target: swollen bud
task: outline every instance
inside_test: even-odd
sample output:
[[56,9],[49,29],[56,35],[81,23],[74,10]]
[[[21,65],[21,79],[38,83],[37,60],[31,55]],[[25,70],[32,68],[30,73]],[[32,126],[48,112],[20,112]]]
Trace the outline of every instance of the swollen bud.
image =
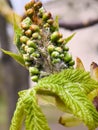
[[69,49],[69,47],[65,45],[64,44],[63,49],[64,51],[68,51]]
[[30,27],[30,30],[32,30],[32,32],[36,32],[37,31],[38,33],[39,29],[39,26],[37,25],[32,24]]
[[29,71],[31,75],[31,76],[37,74],[39,74],[39,70],[35,67],[29,67]]
[[54,50],[51,54],[51,57],[54,58],[59,57],[59,52],[55,51]]
[[20,39],[21,44],[22,43],[26,43],[27,42],[29,38],[25,36],[21,36]]
[[44,20],[42,21],[45,21],[51,18],[51,13],[49,12],[45,12],[43,15],[42,19]]
[[42,3],[39,1],[34,4],[34,9],[37,10],[41,8],[42,7]]
[[40,37],[39,33],[36,32],[32,34],[32,38],[35,39],[41,39],[41,35]]
[[71,54],[67,53],[66,52],[64,59],[65,63],[71,61],[72,59],[72,58]]
[[57,31],[56,31],[52,33],[51,36],[51,41],[54,42],[56,41],[61,37],[63,36]]
[[47,49],[49,53],[53,52],[55,50],[55,46],[53,45],[49,45]]
[[33,13],[34,15],[34,10],[35,9],[31,8],[27,10],[26,13],[29,17],[32,17]]
[[26,4],[25,7],[26,10],[32,8],[35,2],[35,0],[32,0]]
[[32,40],[28,40],[26,44],[29,46],[27,47],[32,47],[36,49],[37,47],[36,43]]
[[32,23],[31,19],[28,17],[27,17],[22,21],[21,26],[22,28],[26,30],[27,29],[29,28]]
[[29,37],[32,35],[32,32],[29,28],[26,32],[25,30],[25,35]]
[[38,76],[36,75],[32,76],[31,75],[31,80],[35,82],[39,81],[38,80]]
[[71,66],[73,66],[75,63],[74,59],[73,61],[72,59],[68,64]]
[[55,64],[60,62],[61,60],[58,58],[54,58],[56,59],[53,59],[52,63]]

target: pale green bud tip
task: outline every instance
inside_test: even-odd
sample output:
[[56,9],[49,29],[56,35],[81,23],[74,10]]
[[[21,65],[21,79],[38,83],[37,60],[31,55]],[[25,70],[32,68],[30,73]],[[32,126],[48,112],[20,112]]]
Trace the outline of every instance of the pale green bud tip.
[[59,57],[59,52],[55,51],[54,50],[51,54],[51,58],[52,57],[54,58]]
[[31,76],[37,74],[39,74],[39,70],[35,67],[29,67],[29,71],[31,75]]
[[32,23],[31,19],[28,17],[27,17],[22,21],[21,26],[23,29],[28,29]]
[[49,53],[53,52],[55,48],[55,46],[53,45],[49,45],[47,49]]
[[56,47],[55,50],[56,51],[60,53],[62,52],[62,48],[60,47]]
[[21,36],[20,39],[21,44],[22,43],[26,43],[29,38],[26,36]]
[[52,33],[51,38],[52,43],[53,42],[57,41],[61,36],[62,38],[62,35],[57,31],[56,31]]
[[36,50],[37,46],[36,43],[32,40],[28,40],[27,43],[28,46],[31,47],[35,48]]
[[65,62],[68,62],[72,60],[72,55],[68,53],[66,53],[64,59]]
[[38,76],[36,75],[32,76],[31,79],[32,81],[37,82],[38,80]]

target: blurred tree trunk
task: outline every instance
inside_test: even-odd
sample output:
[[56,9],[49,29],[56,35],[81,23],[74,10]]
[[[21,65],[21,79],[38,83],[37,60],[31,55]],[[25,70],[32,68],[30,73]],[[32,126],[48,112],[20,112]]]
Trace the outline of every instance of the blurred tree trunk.
[[[2,54],[1,58],[0,67],[0,77],[2,77],[2,80],[0,80],[1,84],[0,82],[0,88],[2,88],[2,90],[6,93],[8,110],[8,128],[10,124],[10,123],[13,113],[13,112],[15,109],[16,102],[18,97],[18,91],[20,91],[20,90],[28,88],[29,84],[28,75],[28,71],[17,63],[11,58],[8,55]],[[10,50],[10,47],[12,43],[10,44],[9,45],[9,40],[7,32],[7,22],[5,18],[1,15],[0,16],[0,40],[1,48],[5,49],[6,50]],[[6,114],[5,116],[7,116]]]

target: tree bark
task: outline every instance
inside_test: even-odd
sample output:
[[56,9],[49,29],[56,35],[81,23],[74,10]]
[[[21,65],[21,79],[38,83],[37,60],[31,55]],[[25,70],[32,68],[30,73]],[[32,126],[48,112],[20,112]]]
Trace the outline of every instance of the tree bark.
[[72,31],[78,29],[80,29],[92,26],[96,24],[98,24],[98,18],[94,19],[93,19],[86,21],[77,22],[73,23],[74,22],[66,23],[66,22],[61,20],[60,22],[59,20],[59,26],[65,29]]

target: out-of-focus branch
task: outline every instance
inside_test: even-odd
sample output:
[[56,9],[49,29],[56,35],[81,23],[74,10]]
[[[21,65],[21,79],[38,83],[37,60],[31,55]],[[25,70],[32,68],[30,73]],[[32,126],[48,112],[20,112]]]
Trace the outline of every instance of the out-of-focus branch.
[[59,21],[59,26],[61,27],[72,31],[73,30],[79,29],[92,26],[93,25],[98,24],[98,18],[97,18],[95,19],[94,19],[86,21],[80,22],[76,22],[74,23],[73,21],[68,23],[64,21],[60,20],[62,21]]
[[5,18],[9,23],[13,24],[14,22],[14,18],[17,22],[18,23],[21,19],[21,17],[13,11],[13,9],[9,6],[7,1],[5,0],[0,0],[0,13],[4,18],[5,16]]
[[13,8],[12,4],[10,0],[6,0],[8,4],[11,8]]

